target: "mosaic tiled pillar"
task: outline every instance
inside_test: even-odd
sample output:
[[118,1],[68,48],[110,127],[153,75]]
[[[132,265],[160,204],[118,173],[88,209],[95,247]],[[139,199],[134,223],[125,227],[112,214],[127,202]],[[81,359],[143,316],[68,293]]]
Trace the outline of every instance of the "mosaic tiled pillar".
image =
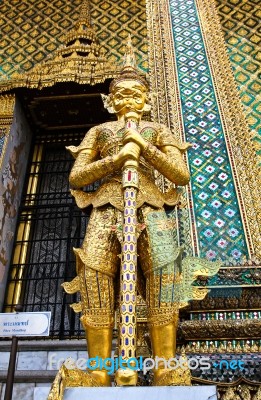
[[197,9],[194,1],[170,0],[170,8],[174,42],[183,117],[186,140],[193,143],[193,148],[189,153],[189,161],[192,183],[192,196],[195,207],[196,222],[201,256],[211,259],[221,258],[225,260],[230,257],[239,260],[242,256],[248,254],[241,217],[228,154],[213,83],[197,13]]
[[184,244],[186,253],[192,248],[194,254],[212,259],[220,258],[229,264],[241,263],[243,257],[261,256],[260,189],[260,177],[254,147],[229,62],[219,20],[215,7],[214,0],[204,0],[178,1],[164,0],[160,2],[148,0],[148,30],[150,42],[149,57],[151,76],[151,90],[159,95],[153,103],[153,112],[154,118],[169,125],[174,135],[181,139],[192,142],[194,148],[189,151],[188,158],[192,177],[190,185],[187,190],[187,204],[184,196],[186,207],[177,212],[179,244]]

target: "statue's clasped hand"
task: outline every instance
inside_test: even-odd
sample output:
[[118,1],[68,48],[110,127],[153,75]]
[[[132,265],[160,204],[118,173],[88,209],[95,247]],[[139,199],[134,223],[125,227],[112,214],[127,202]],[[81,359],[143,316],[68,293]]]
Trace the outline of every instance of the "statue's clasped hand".
[[141,135],[136,130],[131,128],[127,128],[124,133],[123,136],[123,144],[125,144],[131,142],[136,143],[139,147],[141,151],[142,152],[146,146],[147,143]]
[[143,151],[146,146],[146,142],[142,137],[136,130],[129,128],[124,132],[123,138],[123,142],[124,146],[123,147],[116,156],[117,163],[118,161],[121,167],[122,166],[127,162],[127,161],[132,160],[138,163],[141,152]]
[[140,148],[136,143],[130,142],[126,144],[123,147],[115,157],[116,164],[117,162],[120,168],[121,167],[128,161],[131,160],[138,162],[140,154]]

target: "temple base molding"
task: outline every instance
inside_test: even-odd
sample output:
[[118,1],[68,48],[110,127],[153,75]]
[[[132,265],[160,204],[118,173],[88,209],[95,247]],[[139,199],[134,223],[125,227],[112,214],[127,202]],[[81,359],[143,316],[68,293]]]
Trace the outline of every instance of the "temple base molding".
[[194,400],[217,400],[217,390],[215,386],[196,386],[192,387],[182,386],[177,386],[175,387],[132,387],[92,388],[73,388],[65,389],[63,400],[83,400],[90,399],[94,400],[98,399],[109,400],[113,399],[116,400],[131,400],[134,398],[137,400],[144,400],[149,398],[151,400],[165,399]]

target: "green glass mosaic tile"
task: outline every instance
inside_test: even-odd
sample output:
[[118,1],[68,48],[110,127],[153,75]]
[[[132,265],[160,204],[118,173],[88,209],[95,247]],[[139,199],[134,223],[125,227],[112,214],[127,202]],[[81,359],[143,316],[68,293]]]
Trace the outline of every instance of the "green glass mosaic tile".
[[195,209],[196,223],[200,248],[200,255],[212,260],[219,258],[225,260],[231,258],[238,260],[244,255],[248,255],[239,208],[227,151],[225,138],[222,128],[211,75],[206,55],[197,14],[196,6],[194,0],[170,0],[170,5],[180,92],[186,139],[193,144],[193,148],[189,152],[189,161],[192,180],[192,196]]

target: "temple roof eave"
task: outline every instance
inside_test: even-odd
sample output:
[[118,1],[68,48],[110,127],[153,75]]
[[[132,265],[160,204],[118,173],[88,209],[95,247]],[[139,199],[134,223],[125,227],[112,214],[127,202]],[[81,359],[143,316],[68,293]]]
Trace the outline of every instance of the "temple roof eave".
[[41,89],[46,87],[50,87],[61,82],[73,82],[81,84],[95,85],[99,83],[103,83],[106,79],[112,79],[116,77],[118,73],[118,68],[109,61],[103,57],[96,57],[93,53],[85,57],[78,56],[76,52],[73,52],[70,56],[65,59],[58,55],[54,58],[36,66],[30,72],[15,75],[10,79],[0,81],[0,93],[2,93],[18,88]]

